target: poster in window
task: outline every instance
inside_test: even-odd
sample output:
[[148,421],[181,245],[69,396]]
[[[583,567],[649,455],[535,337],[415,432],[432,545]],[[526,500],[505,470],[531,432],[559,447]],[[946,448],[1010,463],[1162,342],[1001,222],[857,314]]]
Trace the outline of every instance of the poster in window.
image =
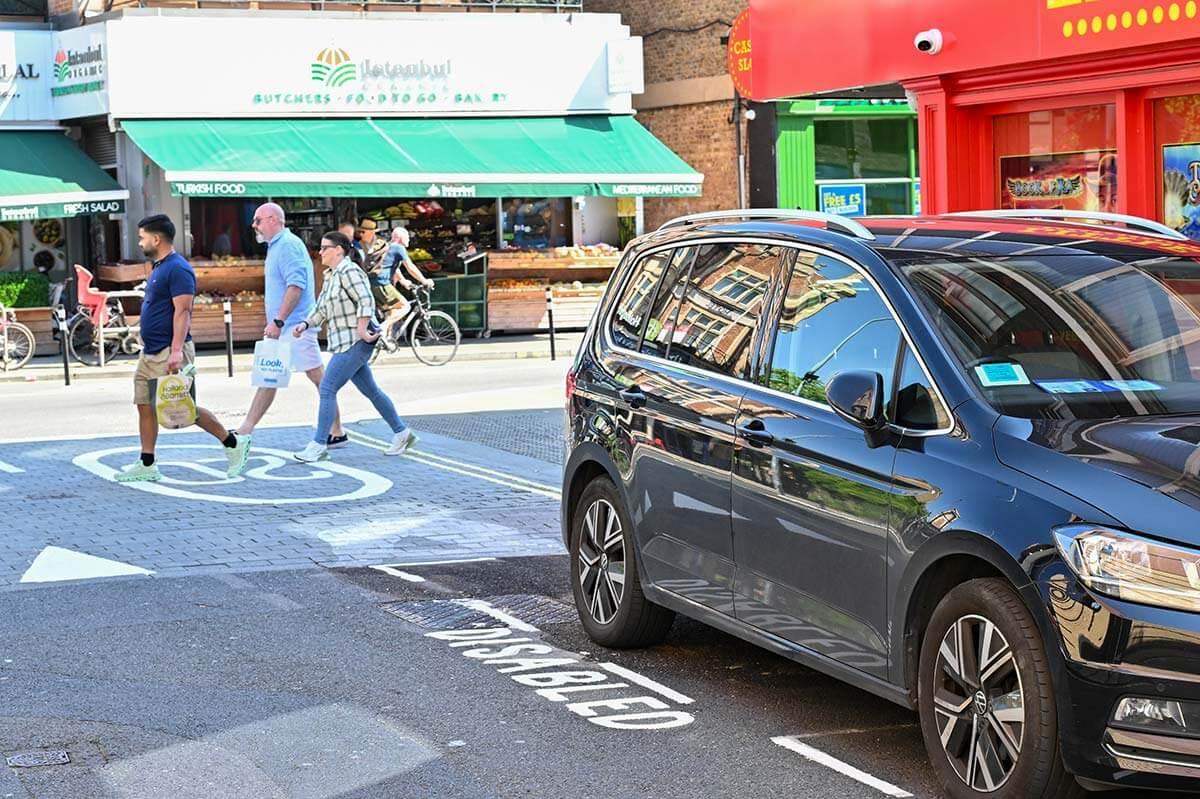
[[1000,207],[1006,209],[1053,209],[1110,212],[1117,211],[1117,156],[1115,150],[1092,150],[1092,151],[1004,157],[1000,159]]
[[1194,240],[1200,240],[1200,144],[1177,144],[1163,147],[1163,222]]

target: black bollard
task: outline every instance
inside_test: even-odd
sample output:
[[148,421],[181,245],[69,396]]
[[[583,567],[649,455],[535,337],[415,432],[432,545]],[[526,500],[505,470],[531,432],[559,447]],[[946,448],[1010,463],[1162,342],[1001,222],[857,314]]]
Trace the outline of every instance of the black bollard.
[[550,353],[552,361],[556,360],[556,347],[553,302],[553,291],[551,286],[547,286],[545,290],[546,292],[546,299],[548,320],[550,336]]
[[225,340],[227,355],[227,376],[232,378],[234,373],[233,358],[233,340],[232,317],[232,306],[230,300],[224,300],[223,306],[225,333]]
[[68,338],[65,309],[62,304],[55,306],[55,312],[57,319],[59,330],[60,349],[62,357],[64,372],[64,382],[66,386],[71,386],[71,380],[67,338]]

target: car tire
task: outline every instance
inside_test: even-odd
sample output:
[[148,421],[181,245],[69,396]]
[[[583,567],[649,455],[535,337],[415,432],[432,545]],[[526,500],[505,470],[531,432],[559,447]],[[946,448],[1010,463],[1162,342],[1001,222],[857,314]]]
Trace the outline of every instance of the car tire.
[[1073,799],[1085,793],[1064,766],[1060,755],[1056,705],[1048,658],[1037,624],[1015,590],[1005,580],[989,578],[968,581],[951,590],[936,608],[927,627],[920,652],[918,683],[918,709],[926,748],[948,797],[959,799]]
[[593,641],[608,648],[635,648],[648,646],[663,641],[674,620],[674,613],[647,600],[641,588],[631,523],[615,486],[607,477],[594,479],[585,489],[573,513],[569,552],[570,556],[570,578],[576,606],[585,631]]

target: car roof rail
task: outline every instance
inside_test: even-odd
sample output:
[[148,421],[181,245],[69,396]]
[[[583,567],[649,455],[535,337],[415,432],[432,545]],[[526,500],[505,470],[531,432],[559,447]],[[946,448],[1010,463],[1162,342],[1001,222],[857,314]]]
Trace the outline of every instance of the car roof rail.
[[998,209],[950,213],[945,216],[960,216],[984,218],[1043,219],[1052,219],[1083,222],[1092,221],[1123,223],[1128,228],[1155,235],[1178,240],[1189,240],[1187,236],[1164,224],[1140,217],[1116,213],[1057,209]]
[[800,220],[825,222],[828,228],[837,230],[863,240],[874,241],[876,237],[870,230],[860,223],[848,217],[821,212],[790,209],[735,209],[730,210],[690,214],[672,219],[660,226],[658,230],[662,230],[701,222],[736,219],[783,220]]

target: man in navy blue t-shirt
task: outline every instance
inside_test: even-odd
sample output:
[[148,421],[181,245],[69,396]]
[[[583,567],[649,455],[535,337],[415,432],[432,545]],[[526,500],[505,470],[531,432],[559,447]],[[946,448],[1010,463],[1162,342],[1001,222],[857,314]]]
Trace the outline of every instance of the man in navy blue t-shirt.
[[[134,376],[134,402],[138,409],[141,458],[139,462],[125,469],[115,478],[120,482],[156,481],[162,478],[155,459],[158,424],[151,402],[151,382],[176,372],[194,361],[195,354],[190,334],[190,326],[196,280],[192,267],[174,248],[175,226],[166,215],[154,215],[139,222],[139,243],[146,257],[153,261],[153,269],[148,280],[140,317],[140,326],[143,348]],[[223,443],[229,462],[227,473],[231,478],[241,474],[249,456],[250,437],[238,435],[228,430],[207,409],[197,408],[197,424]]]

